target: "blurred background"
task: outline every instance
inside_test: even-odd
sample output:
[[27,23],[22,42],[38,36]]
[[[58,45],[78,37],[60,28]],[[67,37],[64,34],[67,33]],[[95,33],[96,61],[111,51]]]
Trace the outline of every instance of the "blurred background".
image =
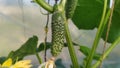
[[[37,5],[38,4],[33,3],[32,4],[30,0],[0,0],[0,40],[0,57],[3,56],[7,56],[8,54],[11,50],[15,50],[19,48],[28,38],[34,36],[32,35],[37,35],[39,38],[39,44],[44,41],[45,34],[44,29],[47,20],[47,16],[42,14],[41,12],[42,12],[46,14],[47,12]],[[87,47],[91,47],[92,44],[94,39],[95,35],[97,29],[96,28],[92,30],[80,30],[71,22],[73,21],[69,21],[69,26],[72,38],[73,41],[79,44],[89,46]],[[106,60],[105,60],[103,64],[104,68],[120,68],[120,55],[119,51],[120,47],[120,44],[118,44],[113,50]],[[68,50],[67,48],[64,48],[62,53],[61,54],[57,59],[62,58],[62,63],[66,66],[61,68],[71,68],[68,66],[72,63],[71,62]],[[28,56],[24,58],[27,59],[31,59],[34,66],[35,67],[37,67],[39,64],[35,56],[33,54],[32,56]],[[81,60],[85,57],[79,50],[78,51],[79,47],[75,47],[76,52],[79,59],[80,64],[83,60]],[[101,38],[99,45],[99,47],[97,51],[98,52],[101,54],[104,42]],[[52,40],[51,39],[51,34],[50,25],[51,21],[50,19],[49,24],[48,41]],[[49,58],[51,56],[48,50],[47,54],[47,58]],[[44,55],[44,52],[39,54],[43,59]],[[51,0],[50,3],[51,4],[55,3],[54,2],[54,0]],[[107,46],[111,45],[108,42]]]

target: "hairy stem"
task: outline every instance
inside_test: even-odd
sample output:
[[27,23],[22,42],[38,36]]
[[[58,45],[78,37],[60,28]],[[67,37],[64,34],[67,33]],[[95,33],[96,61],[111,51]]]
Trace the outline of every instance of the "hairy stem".
[[103,29],[105,26],[104,19],[106,14],[107,6],[107,0],[104,0],[104,5],[102,17],[100,23],[99,27],[97,31],[96,36],[94,40],[94,41],[91,52],[90,53],[88,56],[86,66],[85,64],[85,68],[89,68],[91,65],[94,53],[95,53],[97,47],[101,36],[103,31]]
[[78,63],[78,62],[75,51],[73,45],[72,41],[69,30],[68,25],[68,21],[66,21],[65,24],[65,28],[66,36],[66,40],[68,44],[68,48],[72,62],[73,66],[73,68],[79,68],[80,67]]

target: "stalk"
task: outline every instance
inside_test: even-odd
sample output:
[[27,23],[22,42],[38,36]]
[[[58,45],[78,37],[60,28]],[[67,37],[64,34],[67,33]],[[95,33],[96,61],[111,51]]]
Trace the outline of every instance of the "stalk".
[[46,4],[45,0],[33,0],[43,8],[49,12],[52,13],[53,11],[53,7],[47,3]]
[[40,65],[42,62],[42,60],[38,53],[36,53],[36,56],[39,62]]
[[[65,11],[64,9],[63,12],[64,10],[63,14],[65,18],[65,34],[66,40],[68,44],[68,48],[70,56],[73,66],[73,68],[80,68],[77,57],[75,51],[72,41],[71,36],[69,31],[68,22],[68,18],[67,20],[65,14],[66,16]],[[65,8],[66,0],[63,0],[63,2],[61,2],[60,6],[62,3],[65,10]]]
[[80,67],[78,63],[78,61],[76,55],[75,50],[73,46],[72,40],[70,34],[68,26],[68,21],[65,21],[65,31],[66,35],[64,36],[66,36],[66,40],[68,44],[68,48],[70,55],[73,66],[73,68],[79,68]]
[[102,17],[100,23],[99,27],[97,31],[96,36],[94,40],[94,41],[91,52],[90,53],[88,56],[86,66],[85,64],[85,68],[90,68],[92,62],[93,56],[95,52],[99,42],[101,36],[103,31],[103,27],[104,28],[106,23],[104,21],[106,13],[107,7],[107,0],[104,0],[104,5]]

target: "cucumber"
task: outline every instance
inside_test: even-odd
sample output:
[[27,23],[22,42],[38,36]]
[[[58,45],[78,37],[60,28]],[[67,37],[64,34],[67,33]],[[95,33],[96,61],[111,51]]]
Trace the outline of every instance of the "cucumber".
[[66,5],[65,4],[66,17],[67,19],[72,18],[72,17],[77,6],[77,4],[78,0],[67,0]]
[[60,12],[57,5],[53,6],[55,7],[54,11],[55,10],[53,13],[52,18],[51,30],[52,28],[52,45],[51,50],[52,56],[56,57],[57,56],[59,55],[62,50],[62,49],[64,46],[64,38],[65,34],[64,23],[64,19],[65,21],[64,17],[65,19],[64,14],[63,16],[61,10]]

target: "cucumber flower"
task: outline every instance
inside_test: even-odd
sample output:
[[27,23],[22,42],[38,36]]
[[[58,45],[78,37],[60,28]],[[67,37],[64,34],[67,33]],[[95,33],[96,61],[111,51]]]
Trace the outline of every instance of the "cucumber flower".
[[14,64],[12,66],[12,59],[10,57],[9,59],[5,61],[2,65],[0,63],[0,68],[31,68],[32,66],[30,63],[32,62],[29,60],[24,60],[18,61]]
[[29,60],[22,60],[15,63],[15,64],[10,67],[11,68],[29,68],[33,66],[30,64],[32,62]]

